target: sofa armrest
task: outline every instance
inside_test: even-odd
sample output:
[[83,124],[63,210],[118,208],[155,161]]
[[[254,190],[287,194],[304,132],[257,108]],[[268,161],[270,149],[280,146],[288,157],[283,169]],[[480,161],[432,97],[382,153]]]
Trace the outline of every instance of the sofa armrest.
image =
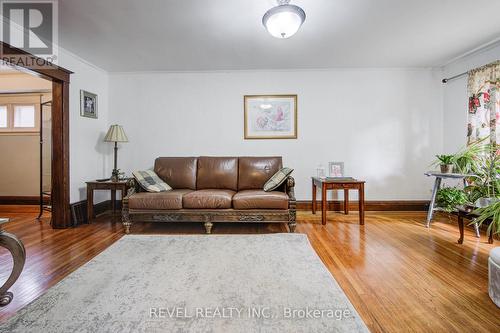
[[289,221],[288,223],[289,229],[291,233],[295,232],[296,226],[296,201],[294,189],[295,185],[295,181],[293,177],[289,176],[286,181],[285,184],[285,190],[289,198],[288,208],[289,210]]
[[122,222],[124,226],[126,235],[130,232],[131,223],[129,211],[129,198],[135,193],[139,192],[140,190],[138,192],[138,185],[134,178],[132,178],[127,181],[127,186],[129,187],[126,194],[122,199]]
[[138,183],[136,182],[134,178],[131,178],[127,180],[127,185],[128,189],[126,194],[124,198],[123,198],[124,200],[129,198],[132,194],[140,192],[140,187]]
[[127,197],[135,193],[145,192],[145,191],[137,181],[133,178],[129,178],[127,181],[128,189],[126,196]]
[[128,209],[128,200],[132,194],[140,192],[140,188],[135,179],[132,178],[127,180],[127,185],[128,189],[127,192],[122,199],[122,205],[123,205],[122,209]]
[[289,198],[289,201],[292,202],[293,200],[294,204],[296,200],[295,197],[295,191],[294,193],[295,182],[294,178],[292,176],[288,176],[288,177],[285,183],[285,191],[287,194]]

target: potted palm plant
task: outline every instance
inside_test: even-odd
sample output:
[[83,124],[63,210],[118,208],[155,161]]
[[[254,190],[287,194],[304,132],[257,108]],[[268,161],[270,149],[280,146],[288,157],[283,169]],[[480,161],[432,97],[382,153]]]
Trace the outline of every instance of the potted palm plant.
[[471,223],[483,224],[486,220],[491,222],[487,230],[488,237],[491,233],[495,234],[500,232],[500,152],[496,143],[485,143],[486,138],[472,144],[455,155],[455,167],[459,172],[473,175],[468,180],[469,185],[465,188],[468,198],[474,209],[473,213],[479,216]]
[[478,149],[474,147],[472,148],[477,152],[473,166],[472,172],[473,176],[469,186],[466,187],[466,188],[470,201],[475,203],[475,207],[484,207],[496,202],[500,197],[500,155],[496,144],[485,144]]
[[454,162],[453,160],[454,168],[454,172],[465,174],[475,174],[480,166],[480,162],[477,157],[480,156],[484,150],[484,144],[485,139],[482,139],[471,144],[463,148],[454,155]]
[[[458,173],[470,175],[466,179],[468,184],[463,191],[455,188],[444,188],[438,191],[436,198],[437,204],[445,210],[451,212],[456,206],[465,204],[470,206],[478,217],[470,223],[477,223],[480,225],[486,221],[491,221],[487,231],[488,235],[500,233],[500,151],[497,144],[493,143],[485,143],[490,138],[485,138],[471,144],[453,155],[438,155],[435,164],[445,165],[451,161],[453,165],[453,171]],[[443,172],[444,166],[441,166]]]
[[492,220],[487,229],[487,235],[489,236],[491,233],[496,234],[500,233],[500,200],[497,201],[488,205],[484,207],[479,208],[474,211],[474,213],[479,215],[473,222],[479,224],[477,225],[481,225],[488,220]]
[[451,173],[453,172],[454,162],[454,155],[448,155],[442,154],[444,155],[436,155],[438,162],[440,166],[440,169],[442,173]]

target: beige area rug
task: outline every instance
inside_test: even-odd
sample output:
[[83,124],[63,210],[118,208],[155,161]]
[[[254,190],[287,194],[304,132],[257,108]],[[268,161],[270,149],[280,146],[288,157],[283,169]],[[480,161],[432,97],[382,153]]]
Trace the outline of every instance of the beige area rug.
[[82,267],[64,279],[0,327],[1,332],[221,332],[368,332],[367,328],[339,286],[314,251],[305,235],[297,234],[272,234],[268,235],[228,235],[160,236],[127,235]]

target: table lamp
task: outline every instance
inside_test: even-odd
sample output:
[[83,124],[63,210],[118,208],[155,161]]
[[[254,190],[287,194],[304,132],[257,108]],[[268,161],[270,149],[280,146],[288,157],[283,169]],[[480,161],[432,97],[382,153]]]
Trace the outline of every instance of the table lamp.
[[128,139],[121,125],[114,124],[116,125],[111,125],[104,139],[105,142],[114,142],[114,166],[111,179],[113,181],[118,181],[119,177],[119,171],[117,167],[117,153],[118,149],[117,142],[128,142]]

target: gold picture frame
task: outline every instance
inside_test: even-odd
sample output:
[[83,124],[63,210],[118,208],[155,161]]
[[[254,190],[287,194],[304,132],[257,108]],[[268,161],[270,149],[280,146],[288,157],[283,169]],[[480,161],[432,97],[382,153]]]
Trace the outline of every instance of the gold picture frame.
[[298,135],[297,114],[297,104],[298,98],[296,94],[277,94],[273,95],[244,95],[244,139],[297,139]]

